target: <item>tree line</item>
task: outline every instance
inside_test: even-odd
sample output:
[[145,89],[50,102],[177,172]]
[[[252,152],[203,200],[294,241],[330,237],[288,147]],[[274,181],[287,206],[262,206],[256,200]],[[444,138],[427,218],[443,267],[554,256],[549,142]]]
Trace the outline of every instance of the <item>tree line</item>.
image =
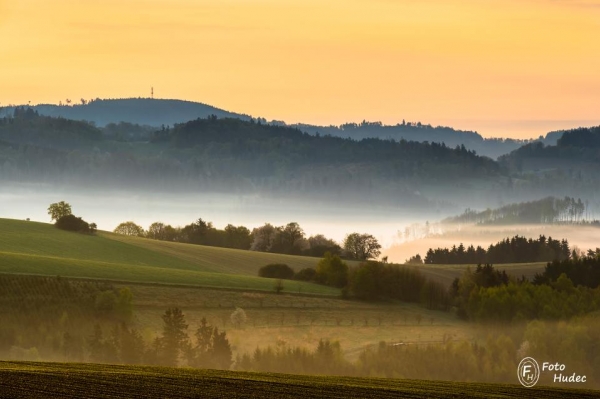
[[490,263],[494,264],[513,263],[547,262],[555,260],[566,260],[571,258],[572,252],[566,239],[558,240],[540,235],[538,239],[527,238],[517,235],[511,238],[507,238],[489,246],[487,250],[478,245],[475,249],[473,245],[466,247],[461,243],[458,247],[454,245],[450,248],[429,249],[424,259],[417,255],[411,258],[407,263],[414,263],[437,264],[475,264]]
[[175,307],[168,308],[162,316],[162,332],[148,345],[138,331],[124,324],[116,325],[106,334],[98,324],[94,326],[93,333],[86,338],[89,360],[96,363],[148,364],[174,367],[181,366],[218,369],[229,369],[233,362],[232,350],[225,331],[219,331],[218,327],[210,325],[205,318],[201,319],[200,324],[190,339],[188,331],[189,326],[181,309]]
[[572,281],[575,286],[582,286],[590,288],[595,288],[600,286],[600,247],[594,250],[590,249],[585,255],[579,255],[576,253],[569,259],[555,260],[547,264],[542,274],[536,274],[533,281],[538,284],[548,283],[557,280],[563,274]]
[[298,223],[292,222],[284,226],[274,226],[268,223],[251,231],[246,226],[236,226],[229,224],[223,229],[216,228],[212,223],[199,219],[183,227],[176,227],[160,222],[152,223],[147,230],[131,221],[121,223],[114,229],[114,233],[131,236],[143,237],[151,239],[180,242],[185,243],[274,253],[320,257],[328,253],[340,255],[347,259],[362,260],[377,258],[380,254],[381,245],[374,236],[364,233],[352,233],[346,236],[341,245],[321,234],[307,237],[304,231]]
[[580,198],[576,198],[566,196],[562,199],[553,197],[548,197],[535,201],[523,202],[506,205],[496,209],[489,209],[479,212],[468,208],[461,215],[445,219],[443,223],[504,224],[527,224],[532,223],[536,224],[569,223],[579,223],[584,220],[588,207],[587,201],[584,203]]

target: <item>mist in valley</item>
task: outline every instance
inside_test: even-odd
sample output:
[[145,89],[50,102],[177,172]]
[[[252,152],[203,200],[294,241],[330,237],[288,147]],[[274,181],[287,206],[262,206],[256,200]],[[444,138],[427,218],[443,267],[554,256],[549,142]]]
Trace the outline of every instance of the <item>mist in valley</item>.
[[243,195],[216,193],[136,193],[117,190],[97,190],[57,189],[47,185],[4,185],[0,190],[0,217],[49,223],[50,219],[47,210],[49,204],[64,200],[72,205],[75,214],[97,224],[99,230],[111,231],[122,222],[133,221],[145,228],[156,221],[175,226],[184,226],[200,218],[222,229],[228,224],[245,226],[251,230],[267,223],[279,226],[292,222],[298,222],[308,236],[322,234],[339,242],[348,234],[357,232],[373,234],[385,246],[391,245],[398,240],[399,233],[406,226],[436,217],[440,213],[432,212],[423,212],[416,214],[410,210],[373,205],[358,205],[326,202],[312,199],[267,197],[258,195]]

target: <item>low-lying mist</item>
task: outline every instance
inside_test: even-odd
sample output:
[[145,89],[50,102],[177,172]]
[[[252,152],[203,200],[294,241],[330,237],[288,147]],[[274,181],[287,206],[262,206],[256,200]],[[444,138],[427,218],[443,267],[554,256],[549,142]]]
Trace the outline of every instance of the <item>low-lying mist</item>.
[[321,234],[340,242],[350,233],[357,232],[373,234],[385,248],[398,240],[399,232],[409,225],[438,217],[433,212],[417,214],[409,211],[375,206],[346,205],[341,203],[318,202],[299,198],[295,200],[249,195],[220,194],[212,193],[182,194],[178,193],[166,194],[135,193],[122,191],[102,191],[62,189],[44,185],[20,185],[0,187],[0,217],[45,222],[51,222],[46,208],[52,203],[65,200],[72,205],[74,214],[97,224],[99,230],[112,231],[120,222],[133,221],[146,229],[151,223],[159,221],[176,226],[183,226],[201,218],[219,228],[224,228],[227,224],[242,225],[251,229],[269,223],[276,225],[284,225],[292,221],[300,224],[307,236]]
[[600,246],[600,228],[591,226],[575,225],[521,225],[517,224],[497,226],[487,225],[446,226],[429,235],[412,239],[406,239],[401,242],[397,242],[383,251],[383,256],[388,256],[390,261],[401,263],[419,253],[423,258],[430,248],[450,248],[454,245],[458,246],[461,242],[466,247],[470,245],[486,248],[502,240],[518,235],[528,238],[537,238],[541,235],[555,239],[567,239],[572,249],[576,247],[584,252],[590,249],[594,249]]

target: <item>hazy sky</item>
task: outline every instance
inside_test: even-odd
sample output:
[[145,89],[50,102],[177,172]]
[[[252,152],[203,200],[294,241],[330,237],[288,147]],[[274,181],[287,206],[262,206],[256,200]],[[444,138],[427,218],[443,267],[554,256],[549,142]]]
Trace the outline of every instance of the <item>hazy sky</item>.
[[291,122],[301,121],[326,124],[366,119],[394,123],[403,119],[479,130],[484,136],[534,136],[553,129],[600,123],[600,1],[583,0],[239,0],[0,0],[0,104],[52,102],[68,99],[148,96],[153,85],[156,97],[188,99],[207,103],[229,110]]

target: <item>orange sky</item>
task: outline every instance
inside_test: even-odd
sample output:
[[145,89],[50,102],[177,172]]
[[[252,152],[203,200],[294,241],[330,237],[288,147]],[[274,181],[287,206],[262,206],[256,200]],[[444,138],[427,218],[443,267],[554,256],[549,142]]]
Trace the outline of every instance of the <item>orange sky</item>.
[[600,0],[245,0],[0,0],[0,104],[51,102],[84,98],[147,97],[153,85],[157,97],[196,100],[230,110],[291,122],[334,124],[365,119],[394,123],[403,119],[477,130],[485,136],[532,137],[554,129],[600,123]]

